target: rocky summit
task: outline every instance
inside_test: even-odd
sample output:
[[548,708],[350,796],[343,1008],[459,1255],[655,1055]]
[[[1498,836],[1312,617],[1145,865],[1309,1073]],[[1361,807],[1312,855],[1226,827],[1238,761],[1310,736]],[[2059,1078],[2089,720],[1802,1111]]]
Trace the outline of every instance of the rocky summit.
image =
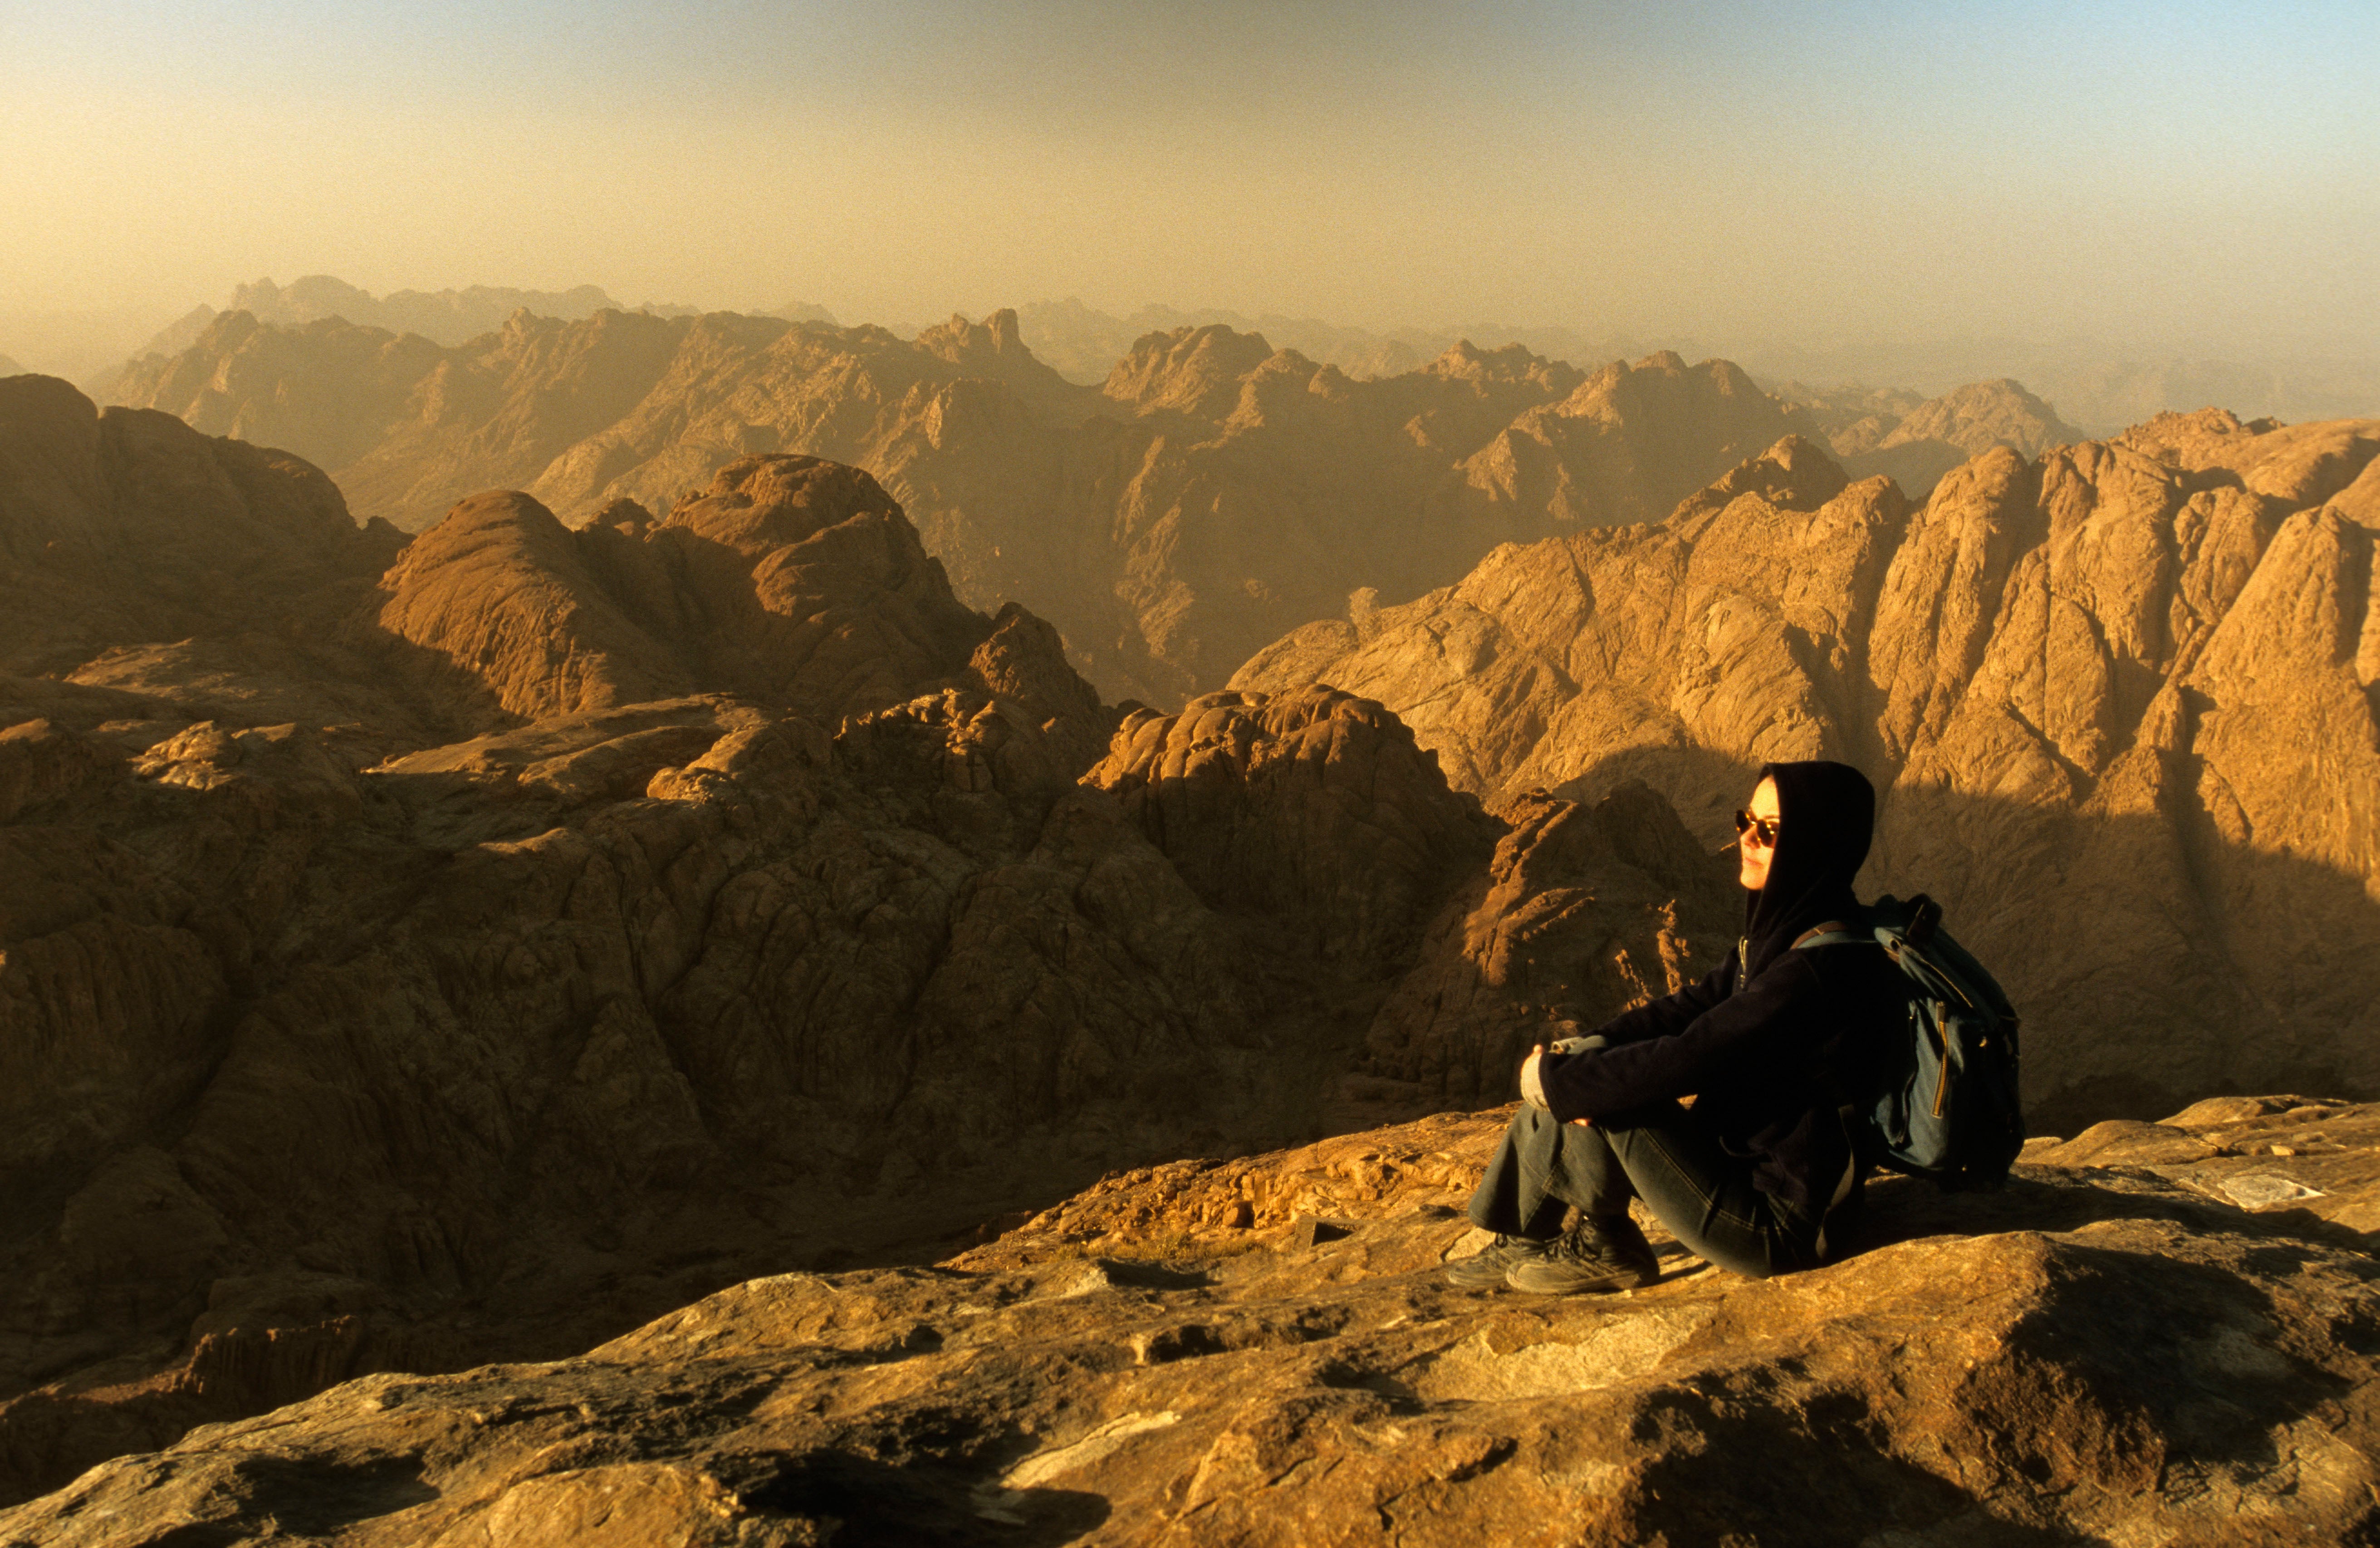
[[1442,1264],[1479,1245],[1457,1212],[1506,1114],[1452,1115],[1236,1162],[1183,1162],[1111,1177],[987,1245],[931,1267],[773,1275],[728,1288],[574,1359],[436,1376],[371,1375],[250,1421],[208,1426],[163,1452],[117,1458],[0,1518],[0,1540],[65,1545],[200,1541],[408,1545],[957,1543],[1504,1543],[2362,1542],[2380,1526],[2380,1268],[2369,1251],[2380,1212],[2380,1109],[2272,1096],[2216,1099],[2168,1118],[2036,1140],[2003,1192],[1949,1196],[1901,1179],[1872,1188],[1857,1249],[1827,1269],[1755,1283],[1699,1264],[1654,1229],[1665,1273],[1655,1286],[1608,1297],[1544,1298],[1447,1286]]

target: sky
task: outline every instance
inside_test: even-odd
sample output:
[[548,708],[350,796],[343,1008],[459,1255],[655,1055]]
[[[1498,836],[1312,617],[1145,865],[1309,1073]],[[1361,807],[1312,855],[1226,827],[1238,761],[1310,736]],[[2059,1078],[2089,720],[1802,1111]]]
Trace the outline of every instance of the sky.
[[0,353],[13,352],[8,320],[111,317],[140,335],[245,281],[327,273],[369,289],[599,285],[621,299],[752,309],[816,301],[847,322],[909,320],[1071,296],[1120,314],[1148,303],[1311,316],[1377,329],[1497,321],[1654,338],[2102,338],[2187,351],[2380,350],[2380,5],[2168,4],[1524,4],[1021,0],[625,4],[613,0],[415,0],[399,7],[297,0],[0,0]]

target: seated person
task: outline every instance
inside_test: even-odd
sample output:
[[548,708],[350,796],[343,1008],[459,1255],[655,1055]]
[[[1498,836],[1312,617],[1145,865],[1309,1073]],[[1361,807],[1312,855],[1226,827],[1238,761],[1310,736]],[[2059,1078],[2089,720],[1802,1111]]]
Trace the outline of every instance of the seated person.
[[[1469,1205],[1473,1223],[1498,1235],[1488,1249],[1449,1268],[1453,1284],[1548,1293],[1612,1290],[1653,1283],[1660,1274],[1654,1251],[1628,1212],[1636,1198],[1689,1249],[1730,1271],[1757,1278],[1819,1264],[1857,1202],[1866,1169],[1856,1148],[1857,1103],[1872,1091],[1887,1043],[1908,1016],[1902,975],[1881,949],[1859,942],[1796,949],[1797,943],[1862,916],[1850,884],[1871,847],[1876,795],[1865,776],[1843,763],[1809,762],[1766,765],[1747,810],[1738,813],[1741,883],[1748,891],[1744,933],[1726,959],[1701,981],[1613,1018],[1590,1037],[1535,1051],[1521,1070],[1524,1101]],[[1581,1218],[1566,1235],[1560,1227],[1570,1206]]]

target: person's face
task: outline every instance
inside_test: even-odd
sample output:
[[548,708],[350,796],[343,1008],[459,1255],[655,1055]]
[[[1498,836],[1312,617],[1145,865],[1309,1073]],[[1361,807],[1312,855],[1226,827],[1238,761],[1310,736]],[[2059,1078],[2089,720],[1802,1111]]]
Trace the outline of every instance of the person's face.
[[1778,792],[1773,780],[1764,778],[1755,789],[1747,810],[1755,822],[1739,832],[1740,882],[1748,890],[1760,890],[1765,886],[1774,857],[1775,842],[1762,842],[1763,834],[1777,835],[1779,814]]

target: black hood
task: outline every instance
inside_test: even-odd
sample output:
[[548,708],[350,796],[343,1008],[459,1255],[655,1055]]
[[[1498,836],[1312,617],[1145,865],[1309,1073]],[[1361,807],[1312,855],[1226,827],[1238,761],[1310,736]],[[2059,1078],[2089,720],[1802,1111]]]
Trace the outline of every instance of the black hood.
[[1747,896],[1745,975],[1755,977],[1814,925],[1851,917],[1859,906],[1850,885],[1871,847],[1876,806],[1873,785],[1856,769],[1837,762],[1769,762],[1761,769],[1761,777],[1775,781],[1779,800],[1779,837],[1765,888]]

